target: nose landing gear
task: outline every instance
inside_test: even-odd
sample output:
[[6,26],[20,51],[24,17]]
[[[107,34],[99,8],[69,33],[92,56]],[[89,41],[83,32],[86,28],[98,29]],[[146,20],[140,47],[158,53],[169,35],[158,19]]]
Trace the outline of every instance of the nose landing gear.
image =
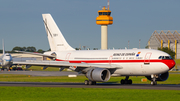
[[157,85],[156,76],[155,75],[151,75],[151,85]]

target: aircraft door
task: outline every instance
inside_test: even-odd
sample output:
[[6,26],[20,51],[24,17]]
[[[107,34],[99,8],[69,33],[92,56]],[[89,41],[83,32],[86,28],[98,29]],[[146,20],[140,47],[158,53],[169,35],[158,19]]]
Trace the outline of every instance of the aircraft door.
[[152,53],[148,52],[150,53],[146,53],[144,60],[144,64],[150,64],[150,58]]
[[65,60],[69,60],[71,53],[67,53]]

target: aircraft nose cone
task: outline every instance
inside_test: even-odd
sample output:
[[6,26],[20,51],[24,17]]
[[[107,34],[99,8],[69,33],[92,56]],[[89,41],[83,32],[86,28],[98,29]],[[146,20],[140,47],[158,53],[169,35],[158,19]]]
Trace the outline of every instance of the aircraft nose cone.
[[169,68],[170,71],[175,65],[176,64],[174,60],[169,60],[167,64],[167,65]]

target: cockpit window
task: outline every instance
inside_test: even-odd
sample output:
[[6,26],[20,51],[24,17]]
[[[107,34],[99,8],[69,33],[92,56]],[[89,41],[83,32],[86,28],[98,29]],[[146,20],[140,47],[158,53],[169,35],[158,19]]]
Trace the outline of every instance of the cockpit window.
[[160,55],[158,59],[162,59],[162,55],[161,57]]
[[172,57],[170,56],[159,56],[159,59],[172,59]]

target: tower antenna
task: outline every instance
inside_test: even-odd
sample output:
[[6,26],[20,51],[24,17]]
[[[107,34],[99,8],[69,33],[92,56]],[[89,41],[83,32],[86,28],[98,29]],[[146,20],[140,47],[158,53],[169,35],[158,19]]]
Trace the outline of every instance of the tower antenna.
[[107,7],[108,5],[108,11],[109,9],[109,3],[110,5],[109,1],[110,0],[108,0]]

